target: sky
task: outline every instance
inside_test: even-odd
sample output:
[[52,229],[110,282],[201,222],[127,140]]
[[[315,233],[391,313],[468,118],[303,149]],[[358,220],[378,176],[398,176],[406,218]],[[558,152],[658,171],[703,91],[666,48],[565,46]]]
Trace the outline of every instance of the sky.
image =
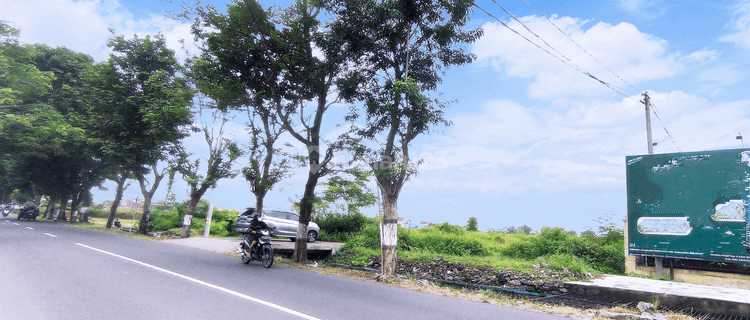
[[[417,224],[424,221],[465,225],[471,215],[477,218],[480,230],[526,225],[537,231],[546,226],[581,232],[614,222],[621,227],[626,216],[625,156],[647,153],[645,110],[640,94],[647,91],[655,107],[651,115],[655,153],[666,153],[739,148],[744,146],[737,134],[750,134],[750,1],[583,0],[575,1],[515,0],[477,0],[476,5],[493,16],[475,8],[469,27],[484,29],[483,38],[464,48],[477,56],[475,63],[448,69],[438,89],[446,100],[456,100],[444,114],[453,124],[416,139],[410,152],[426,162],[404,187],[398,201],[398,215]],[[188,54],[181,50],[180,39],[184,39],[188,52],[196,53],[189,30],[189,22],[170,19],[168,12],[180,12],[179,5],[155,0],[0,0],[0,18],[21,28],[21,42],[61,46],[91,55],[97,61],[105,61],[110,51],[106,46],[112,28],[116,34],[143,36],[161,31],[182,59]],[[205,194],[216,207],[241,209],[255,205],[248,183],[240,177],[219,182],[216,189]],[[302,195],[307,169],[299,168],[292,177],[281,182],[266,198],[266,208],[287,209]],[[329,136],[339,130],[348,106],[335,106],[325,124]],[[227,129],[240,144],[249,140],[244,132],[245,116],[238,113]],[[191,137],[185,142],[199,156],[207,147],[200,137]],[[114,198],[113,186],[106,191],[95,190],[95,202]],[[187,198],[187,186],[178,181],[173,190],[180,201]],[[126,190],[125,199],[140,196],[136,181]],[[226,0],[215,0],[207,2],[225,12]],[[261,1],[265,5],[289,5],[291,1]],[[363,210],[372,217],[377,211],[376,206]],[[165,185],[155,197],[164,197]]]

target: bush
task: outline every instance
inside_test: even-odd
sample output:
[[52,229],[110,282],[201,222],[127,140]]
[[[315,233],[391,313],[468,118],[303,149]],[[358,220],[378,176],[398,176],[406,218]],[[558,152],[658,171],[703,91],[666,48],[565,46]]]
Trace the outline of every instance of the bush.
[[182,224],[182,217],[177,209],[174,209],[165,211],[161,210],[156,210],[151,212],[149,218],[149,231],[156,232],[168,231],[173,228],[179,228]]
[[429,229],[431,228],[439,230],[442,232],[455,235],[464,235],[466,232],[466,230],[460,226],[452,225],[447,222],[445,222],[442,224],[434,225],[428,228]]
[[318,238],[322,241],[329,241],[344,242],[352,235],[360,232],[366,224],[377,224],[375,219],[367,217],[360,213],[357,213],[349,215],[331,214],[323,218],[318,218],[311,220],[320,226],[321,231]]
[[546,228],[538,235],[531,235],[524,240],[511,243],[502,250],[502,254],[510,257],[529,260],[533,260],[542,257],[547,257],[559,255],[569,255],[577,257],[594,269],[601,272],[620,274],[624,273],[625,258],[624,253],[624,240],[622,230],[612,230],[608,233],[599,237],[590,233],[584,233],[579,237],[569,234],[561,228]]
[[474,239],[466,237],[457,237],[448,233],[438,232],[431,232],[426,230],[424,231],[411,232],[405,233],[408,235],[406,241],[399,240],[399,248],[408,248],[408,250],[421,250],[437,254],[453,255],[458,256],[485,256],[489,255],[489,251],[485,249],[481,243]]

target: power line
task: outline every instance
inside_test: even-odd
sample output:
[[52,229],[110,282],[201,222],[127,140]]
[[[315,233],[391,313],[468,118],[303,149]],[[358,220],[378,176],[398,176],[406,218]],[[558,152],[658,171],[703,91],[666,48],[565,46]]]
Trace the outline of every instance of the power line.
[[653,108],[653,112],[659,121],[666,133],[668,135],[672,142],[678,150],[678,152],[682,152],[681,151],[679,147],[676,143],[674,139],[671,135],[662,121],[659,116],[657,112],[657,108],[656,107],[653,103],[653,101],[650,102],[650,103]]
[[[528,42],[558,60],[595,80],[621,95],[633,101],[638,102],[632,96],[628,96],[619,90],[625,91],[616,86],[602,80],[587,71],[584,70],[570,60],[535,33],[529,29],[526,25],[517,19],[494,0],[491,0],[497,5],[507,14],[513,19],[518,22],[528,31],[538,38],[554,51],[558,53],[566,60],[570,61],[570,63],[555,55],[512,28],[507,24],[479,6],[475,2],[473,5],[480,10],[501,24],[507,29],[521,37]],[[658,115],[654,106],[654,113],[665,131],[670,138],[672,142],[679,151],[680,149],[662,121]],[[621,80],[633,88],[636,89],[626,81],[613,72],[590,54],[586,50],[576,43],[577,46],[583,50],[608,70]],[[525,0],[523,1],[527,3],[529,3]],[[563,33],[561,29],[557,28]],[[571,41],[576,42],[571,39]]]
[[[540,12],[539,14],[542,16],[551,24],[561,33],[593,59],[612,74],[630,87],[639,92],[639,90],[625,80],[610,69],[591,54],[574,40],[565,32],[558,27],[554,22],[550,20],[547,16]],[[533,9],[527,0],[523,0],[532,11]]]
[[[502,9],[507,15],[517,22],[529,32],[541,41],[548,47],[559,54],[563,58],[575,66],[580,72],[582,68],[546,41],[537,34],[531,30],[528,26],[518,19],[508,11],[501,5],[494,0],[491,1]],[[628,91],[612,84],[608,84],[620,91]],[[591,74],[583,70],[586,74],[590,75]],[[558,30],[562,31],[558,27]]]
[[549,55],[557,59],[567,65],[573,68],[587,76],[597,81],[623,96],[629,97],[608,83],[596,77],[590,73],[567,62],[561,58],[553,54],[532,41],[509,26],[501,20],[496,17],[480,7],[474,2],[474,6],[489,16],[497,21],[505,27],[514,33],[518,35],[533,45],[542,50]]

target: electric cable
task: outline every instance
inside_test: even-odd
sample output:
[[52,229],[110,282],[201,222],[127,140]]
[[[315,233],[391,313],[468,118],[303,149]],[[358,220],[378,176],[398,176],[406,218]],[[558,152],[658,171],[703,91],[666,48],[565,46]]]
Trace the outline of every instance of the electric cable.
[[[572,64],[576,67],[576,69],[582,70],[583,69],[570,59],[546,41],[540,36],[534,32],[524,23],[518,19],[508,11],[504,7],[494,0],[491,1],[502,9],[507,15],[517,22],[529,32],[545,44],[549,48],[557,53],[563,58]],[[632,94],[637,92],[637,88],[635,92],[627,92],[629,91],[620,87],[610,83],[610,85],[616,88],[620,91],[624,91]]]
[[539,45],[535,43],[509,26],[504,22],[480,7],[475,3],[473,5],[483,12],[497,21],[505,27],[514,33],[520,36],[528,42],[542,50],[549,55],[557,59],[567,65],[573,68],[587,76],[597,81],[623,96],[629,97],[622,92],[618,90],[613,86],[606,82],[600,79],[588,72],[570,64],[556,55],[553,54]]
[[[632,85],[610,69],[591,54],[584,48],[574,40],[565,32],[558,27],[554,22],[550,20],[547,16],[540,12],[539,14],[542,16],[560,32],[564,35],[572,42],[593,59],[612,74],[637,92],[640,91]],[[527,0],[523,0],[532,11],[533,9]]]
[[[558,60],[595,80],[621,95],[633,101],[638,102],[631,96],[629,96],[619,90],[619,87],[613,85],[596,77],[592,74],[573,64],[567,62],[561,58],[542,47],[517,31],[501,20],[479,6],[474,2],[474,6],[501,24],[507,29],[521,37],[528,42]],[[555,48],[551,46],[545,41],[507,11],[494,0],[491,0],[516,21],[542,41],[553,50],[559,53]],[[674,145],[680,152],[680,149],[662,121],[658,115],[654,107],[654,114],[657,118]],[[624,80],[622,80],[631,87],[635,88]],[[569,59],[560,53],[561,56],[570,61]],[[608,67],[607,69],[612,72]],[[618,78],[622,79],[615,74]],[[597,62],[602,63],[597,60]]]
[[681,151],[679,147],[676,143],[674,139],[660,118],[657,112],[657,108],[656,107],[653,103],[653,101],[650,101],[650,104],[653,109],[654,110],[652,110],[654,114],[659,121],[666,133],[668,135],[672,142],[678,150],[678,152],[682,152]]

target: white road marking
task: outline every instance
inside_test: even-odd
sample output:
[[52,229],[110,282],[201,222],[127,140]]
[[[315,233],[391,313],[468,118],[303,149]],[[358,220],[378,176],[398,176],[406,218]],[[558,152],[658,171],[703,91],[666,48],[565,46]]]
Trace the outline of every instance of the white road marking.
[[51,237],[57,237],[57,236],[52,234],[46,233],[43,234],[50,236]]
[[12,223],[15,225],[20,225],[17,223]]
[[33,230],[35,228],[29,227],[24,227],[30,230]]
[[159,271],[202,285],[208,287],[233,295],[237,297],[261,304],[305,319],[316,320],[320,319],[285,307],[280,305],[257,298],[215,285],[204,281],[187,276],[152,265],[116,254],[110,252],[85,245],[77,242],[76,245],[122,259]]

